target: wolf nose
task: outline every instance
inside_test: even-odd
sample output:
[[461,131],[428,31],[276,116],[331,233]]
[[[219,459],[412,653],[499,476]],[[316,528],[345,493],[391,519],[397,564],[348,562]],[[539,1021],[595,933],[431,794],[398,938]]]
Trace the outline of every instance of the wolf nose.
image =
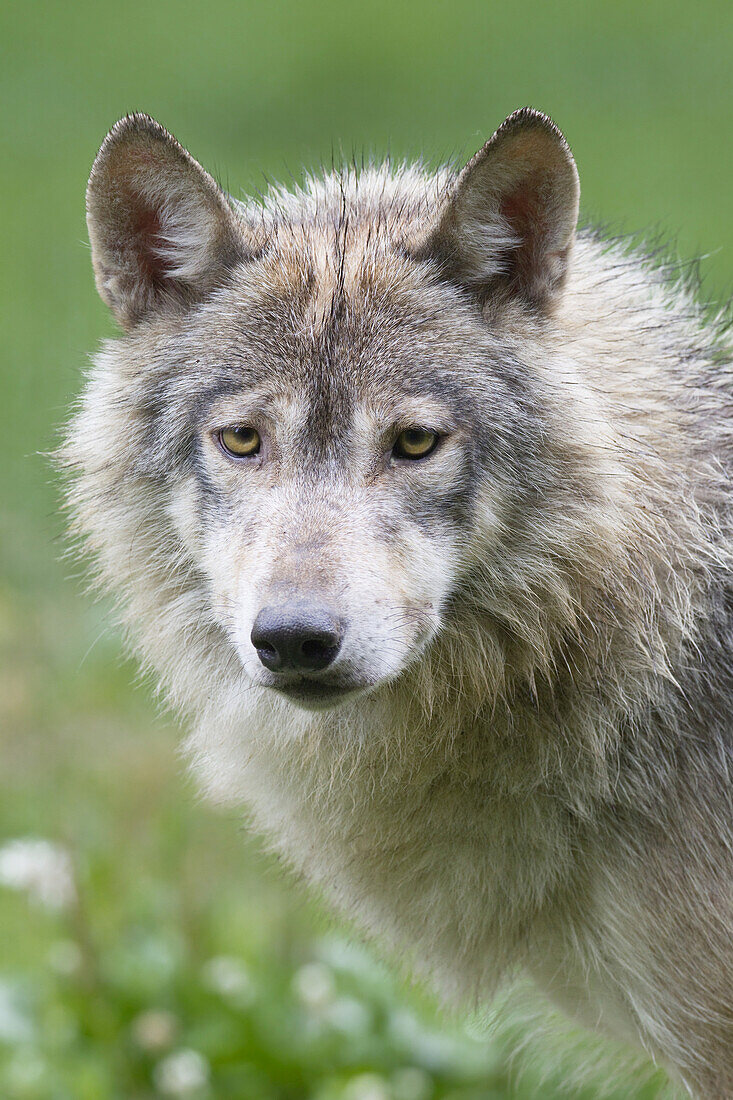
[[258,613],[251,634],[251,640],[263,665],[271,671],[297,670],[306,671],[320,671],[332,663],[340,647],[342,634],[340,622],[328,608],[301,602],[292,602],[277,606],[267,606]]

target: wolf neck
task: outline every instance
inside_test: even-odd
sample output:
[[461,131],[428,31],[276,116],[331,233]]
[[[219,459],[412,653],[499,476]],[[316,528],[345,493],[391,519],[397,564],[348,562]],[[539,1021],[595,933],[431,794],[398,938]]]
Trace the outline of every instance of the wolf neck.
[[264,699],[248,715],[246,727],[223,716],[199,728],[192,742],[198,767],[210,790],[247,806],[257,827],[294,869],[324,891],[341,910],[386,944],[413,943],[417,954],[413,962],[419,971],[421,951],[447,963],[436,979],[448,997],[467,994],[474,983],[484,993],[516,957],[521,935],[571,874],[576,836],[567,799],[558,799],[553,791],[554,749],[545,743],[528,779],[528,763],[544,734],[536,727],[528,740],[510,713],[465,715],[458,725],[458,708],[449,701],[428,725],[418,726],[416,706],[390,695],[354,707],[354,712],[326,719],[288,715]]
[[296,870],[323,889],[341,909],[386,943],[408,942],[451,965],[436,978],[449,997],[453,980],[464,995],[474,982],[484,991],[522,951],[520,940],[571,887],[580,872],[577,860],[601,806],[614,798],[621,720],[610,729],[608,701],[592,690],[568,694],[567,683],[551,690],[518,681],[488,699],[474,683],[457,690],[446,673],[451,654],[441,649],[384,692],[323,717],[305,714],[262,694],[244,715],[237,703],[229,709],[223,702],[205,718],[191,742],[199,770],[213,794],[248,806],[257,827]]

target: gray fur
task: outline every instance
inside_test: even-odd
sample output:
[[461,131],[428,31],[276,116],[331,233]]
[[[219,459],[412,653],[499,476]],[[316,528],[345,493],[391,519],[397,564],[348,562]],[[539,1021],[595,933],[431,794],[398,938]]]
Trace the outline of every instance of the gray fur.
[[[128,331],[99,352],[64,448],[75,528],[96,560],[101,583],[116,593],[132,642],[194,727],[188,744],[194,766],[213,797],[242,803],[286,859],[380,942],[405,951],[448,999],[486,999],[504,975],[522,966],[571,1014],[640,1044],[706,1100],[733,1096],[733,678],[731,656],[731,350],[722,326],[706,319],[693,295],[640,255],[586,231],[574,236],[578,195],[576,167],[563,137],[546,117],[527,110],[511,117],[462,173],[382,166],[333,172],[292,193],[272,191],[261,206],[232,203],[174,139],[144,115],[118,122],[102,147],[89,184],[90,237],[100,290]],[[259,663],[248,634],[261,606],[305,594],[336,606],[348,625],[341,653],[322,680],[336,695],[299,706]],[[226,460],[211,432],[239,421],[258,427],[263,451],[245,464]],[[391,458],[395,434],[413,423],[445,435],[433,456],[416,464]]]

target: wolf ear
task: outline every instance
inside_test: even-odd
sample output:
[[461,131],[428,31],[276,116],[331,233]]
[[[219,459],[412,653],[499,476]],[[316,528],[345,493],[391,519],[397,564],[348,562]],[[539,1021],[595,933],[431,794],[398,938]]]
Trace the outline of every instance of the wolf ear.
[[560,130],[542,113],[526,108],[512,113],[459,174],[436,223],[419,249],[423,257],[436,259],[448,277],[475,291],[485,301],[492,293],[519,296],[536,310],[550,310],[562,287],[575,234],[579,203],[579,179],[572,153]]
[[93,166],[86,196],[87,219],[96,283],[100,295],[123,327],[128,329],[149,312],[184,305],[200,299],[222,282],[230,268],[246,256],[245,236],[227,198],[215,181],[162,126],[145,114],[134,114],[120,120],[107,135]]

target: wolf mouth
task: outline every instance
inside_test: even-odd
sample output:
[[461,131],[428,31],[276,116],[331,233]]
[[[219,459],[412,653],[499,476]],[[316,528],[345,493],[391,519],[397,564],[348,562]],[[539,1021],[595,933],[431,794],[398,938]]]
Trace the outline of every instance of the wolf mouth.
[[334,684],[324,683],[304,678],[287,683],[273,683],[268,686],[293,702],[308,709],[324,709],[335,706],[364,691],[370,685],[364,684]]

